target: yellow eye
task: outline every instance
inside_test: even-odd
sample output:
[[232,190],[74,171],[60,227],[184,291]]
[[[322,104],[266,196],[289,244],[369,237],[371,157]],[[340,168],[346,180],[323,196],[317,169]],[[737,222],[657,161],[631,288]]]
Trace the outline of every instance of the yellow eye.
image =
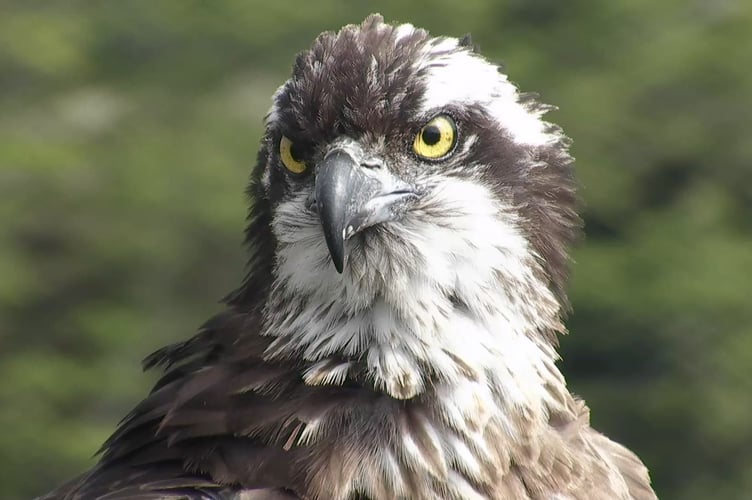
[[419,156],[426,159],[439,159],[449,154],[453,149],[456,143],[457,137],[457,132],[454,120],[449,115],[439,115],[424,125],[416,136],[413,145],[414,152]]
[[295,148],[291,140],[285,136],[282,136],[279,147],[280,156],[283,163],[286,168],[293,173],[300,174],[306,171],[307,165],[296,157]]

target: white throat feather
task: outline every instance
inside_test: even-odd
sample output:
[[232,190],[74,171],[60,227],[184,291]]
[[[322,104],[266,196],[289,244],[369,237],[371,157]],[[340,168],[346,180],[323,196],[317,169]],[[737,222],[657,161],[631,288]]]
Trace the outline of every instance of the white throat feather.
[[[485,376],[506,403],[514,407],[542,405],[549,383],[564,384],[553,364],[557,355],[543,333],[562,329],[557,301],[540,278],[533,252],[520,232],[513,208],[501,206],[485,188],[472,181],[441,179],[434,184],[429,195],[401,221],[389,223],[355,243],[343,275],[334,272],[316,215],[301,210],[303,200],[294,198],[279,205],[272,225],[279,243],[272,298],[267,307],[265,335],[277,337],[268,349],[268,357],[299,357],[311,364],[306,376],[320,383],[335,383],[346,378],[348,363],[364,361],[376,389],[403,400],[423,393],[430,382],[452,386],[469,377]],[[322,375],[320,369],[332,366],[330,358],[343,360],[332,374]],[[436,224],[435,212],[441,212],[441,226]]]

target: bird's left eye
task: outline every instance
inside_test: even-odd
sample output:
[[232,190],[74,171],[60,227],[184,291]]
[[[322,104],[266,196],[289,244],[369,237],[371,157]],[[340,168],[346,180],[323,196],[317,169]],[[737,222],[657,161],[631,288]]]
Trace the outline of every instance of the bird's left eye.
[[457,140],[457,129],[454,121],[449,115],[439,115],[434,118],[424,125],[415,137],[413,145],[414,152],[421,158],[433,160],[443,158],[452,152]]
[[288,137],[282,136],[279,147],[279,152],[283,165],[291,172],[297,174],[301,174],[307,170],[307,165],[299,157],[296,150],[295,145]]

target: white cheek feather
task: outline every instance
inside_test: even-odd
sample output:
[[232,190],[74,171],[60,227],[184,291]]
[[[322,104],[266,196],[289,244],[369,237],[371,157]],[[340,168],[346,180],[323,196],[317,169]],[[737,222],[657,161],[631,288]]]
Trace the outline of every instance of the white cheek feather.
[[491,114],[516,143],[531,145],[543,145],[556,141],[558,137],[548,131],[548,124],[541,119],[543,112],[530,109],[520,102],[520,97],[517,89],[495,65],[490,64],[480,56],[465,50],[458,50],[458,40],[453,38],[445,38],[426,46],[425,57],[418,63],[426,72],[424,78],[426,88],[423,104],[423,111],[429,111],[452,104],[465,105],[481,105]]

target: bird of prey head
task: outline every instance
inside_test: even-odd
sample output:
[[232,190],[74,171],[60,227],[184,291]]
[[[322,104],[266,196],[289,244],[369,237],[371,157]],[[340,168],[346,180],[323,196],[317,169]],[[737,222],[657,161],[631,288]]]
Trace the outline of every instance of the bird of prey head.
[[253,202],[246,236],[251,250],[249,273],[240,288],[227,298],[228,310],[209,321],[193,339],[157,351],[145,364],[166,366],[166,373],[149,396],[130,413],[104,447],[98,466],[51,495],[62,498],[122,498],[481,499],[654,499],[644,465],[631,452],[591,429],[585,404],[571,395],[556,364],[556,339],[566,305],[567,250],[580,228],[567,137],[541,117],[547,108],[519,91],[498,68],[476,52],[469,39],[437,38],[408,24],[393,26],[372,15],[361,24],[322,34],[295,61],[291,77],[275,92],[250,189]]

